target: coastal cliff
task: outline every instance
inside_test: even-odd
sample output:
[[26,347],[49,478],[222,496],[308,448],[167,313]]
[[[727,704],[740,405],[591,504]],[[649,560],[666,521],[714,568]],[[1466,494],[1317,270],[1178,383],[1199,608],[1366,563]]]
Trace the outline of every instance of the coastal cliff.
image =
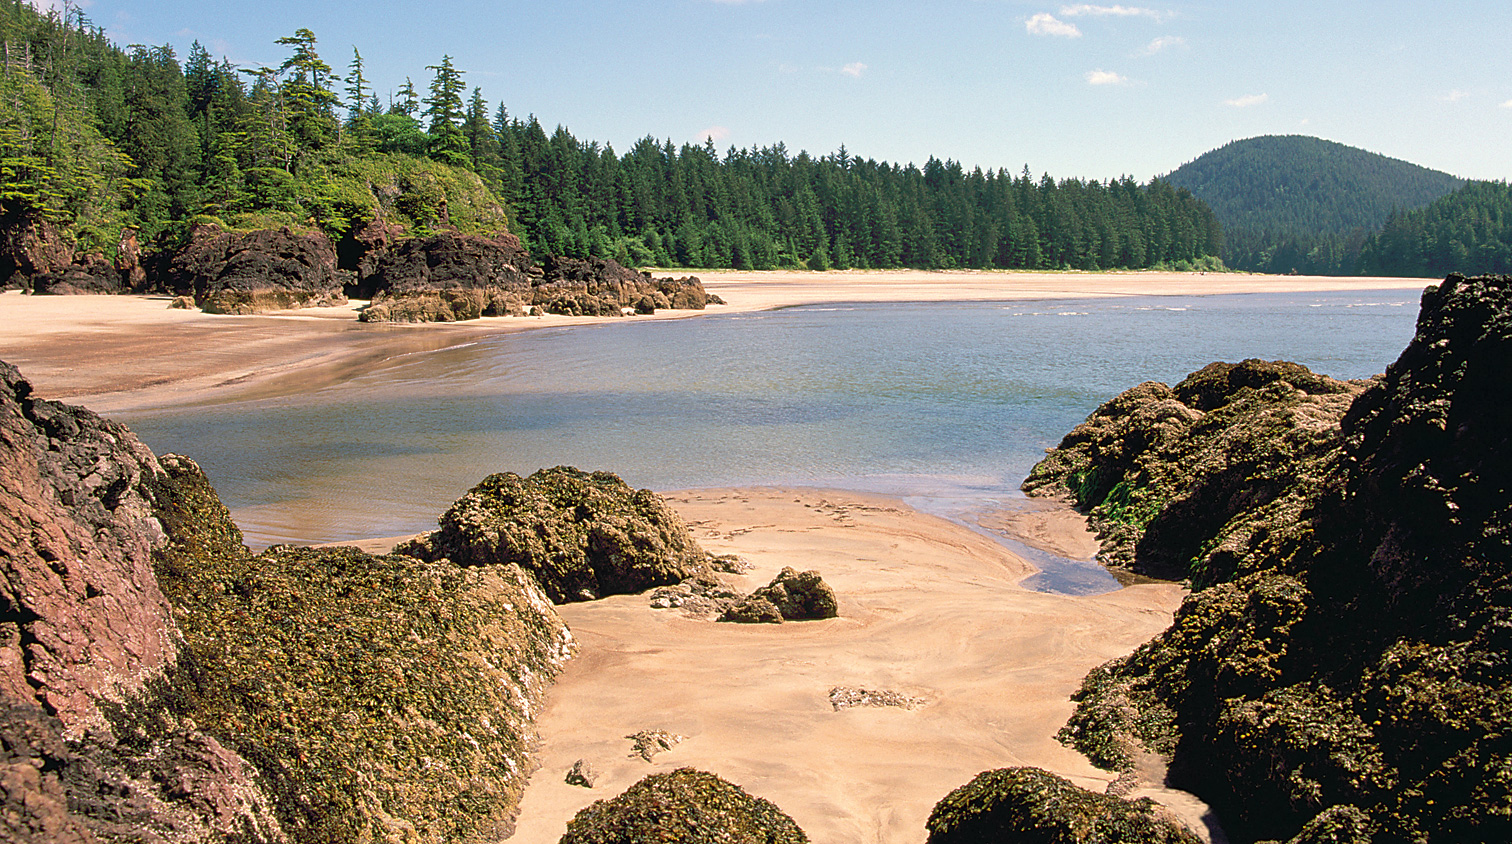
[[1337,382],[1292,364],[1256,362],[1208,367],[1175,387],[1144,384],[1108,402],[1035,468],[1025,486],[1034,494],[1063,494],[1090,513],[1113,565],[1189,579],[1195,588],[1164,635],[1089,674],[1063,737],[1105,767],[1132,770],[1137,756],[1149,751],[1170,759],[1169,783],[1196,792],[1219,812],[1232,840],[1450,842],[1512,840],[1512,753],[1504,729],[1512,717],[1512,495],[1512,416],[1506,397],[1512,362],[1512,278],[1452,276],[1424,293],[1415,338],[1385,375],[1367,382]]

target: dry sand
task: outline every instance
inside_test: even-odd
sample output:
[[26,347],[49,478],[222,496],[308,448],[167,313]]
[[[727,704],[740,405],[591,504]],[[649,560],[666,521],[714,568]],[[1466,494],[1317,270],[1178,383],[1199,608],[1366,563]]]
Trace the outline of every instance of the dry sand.
[[[983,770],[1012,765],[1041,766],[1101,792],[1113,778],[1053,739],[1073,709],[1069,697],[1090,668],[1133,649],[1166,627],[1183,591],[1173,584],[1147,584],[1088,599],[1029,592],[1017,584],[1034,569],[993,541],[945,520],[919,513],[892,499],[847,492],[781,489],[679,492],[668,497],[709,551],[737,554],[755,567],[738,581],[745,591],[767,583],[783,566],[819,570],[840,598],[840,619],[775,625],[738,625],[684,617],[677,609],[653,610],[646,596],[623,596],[560,608],[583,648],[557,682],[539,719],[541,768],[528,784],[514,841],[555,842],[575,812],[597,799],[612,797],[648,774],[690,765],[713,772],[780,806],[817,842],[922,842],[927,815],[939,799]],[[827,695],[838,686],[897,692],[924,701],[918,708],[862,707],[835,711]],[[630,733],[666,729],[687,739],[648,763],[631,753]],[[1052,545],[1085,545],[1084,525],[1056,517],[1035,527]],[[565,784],[565,774],[581,758],[602,774],[594,789]],[[1201,804],[1158,793],[1200,816]]]
[[[461,345],[490,333],[572,325],[607,324],[613,320],[564,317],[490,318],[450,325],[372,325],[357,322],[359,302],[336,308],[313,308],[245,318],[167,309],[168,298],[143,296],[30,296],[8,291],[0,295],[0,358],[21,368],[42,396],[80,403],[101,412],[168,406],[188,402],[244,399],[307,391],[342,381],[390,358]],[[665,319],[823,303],[957,301],[1384,289],[1422,289],[1430,279],[1296,277],[1233,274],[854,271],[824,273],[712,271],[699,274],[707,288],[730,303],[703,311],[663,311],[634,319]]]

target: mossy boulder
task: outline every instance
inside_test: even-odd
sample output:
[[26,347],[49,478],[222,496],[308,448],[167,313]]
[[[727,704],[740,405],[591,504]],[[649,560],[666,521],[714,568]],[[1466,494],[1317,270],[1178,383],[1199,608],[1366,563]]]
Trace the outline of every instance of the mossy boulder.
[[446,559],[463,566],[518,565],[533,574],[552,601],[559,603],[594,599],[612,594],[634,593],[710,573],[707,554],[698,546],[680,517],[659,497],[648,490],[635,490],[611,472],[584,472],[569,466],[541,470],[525,478],[513,473],[492,474],[459,499],[440,517],[438,530],[396,548],[396,552],[430,560]]
[[[1309,393],[1286,379],[1306,379],[1294,371],[1257,388],[1228,370],[1211,370],[1189,394],[1203,416],[1155,449],[1132,448],[1135,459],[1121,465],[1114,457],[1144,429],[1128,428],[1124,437],[1104,436],[1116,423],[1111,413],[1076,436],[1045,478],[1063,485],[1082,469],[1134,467],[1115,477],[1153,480],[1175,494],[1146,529],[1134,553],[1174,548],[1178,520],[1157,544],[1156,524],[1180,514],[1212,564],[1162,636],[1087,676],[1065,738],[1108,767],[1126,767],[1138,749],[1170,756],[1170,783],[1194,791],[1218,811],[1231,840],[1446,842],[1512,840],[1512,750],[1505,728],[1512,718],[1512,452],[1512,278],[1452,276],[1424,293],[1416,334],[1402,356],[1336,415],[1328,401],[1345,393]],[[1255,495],[1220,495],[1242,489],[1243,474],[1213,489],[1209,444],[1225,442],[1226,465],[1253,467]],[[1271,410],[1234,412],[1265,399]],[[1214,418],[1229,420],[1226,432],[1208,427]]]
[[1100,560],[1110,567],[1207,585],[1266,567],[1298,540],[1296,515],[1329,479],[1330,457],[1339,446],[1339,422],[1353,399],[1371,382],[1334,380],[1294,363],[1251,360],[1236,364],[1216,363],[1188,376],[1173,389],[1155,381],[1139,385],[1103,404],[1033,468],[1022,488],[1031,495],[1062,495],[1088,514],[1101,543]]
[[597,801],[579,812],[569,824],[559,844],[642,844],[661,841],[683,844],[806,844],[808,838],[790,817],[769,801],[749,794],[743,789],[715,775],[688,767],[646,777],[615,798]]
[[816,570],[799,572],[791,567],[785,567],[771,583],[748,596],[725,611],[720,620],[745,623],[778,623],[795,620],[813,620],[838,617],[838,602],[833,591]]
[[984,772],[946,796],[934,807],[926,824],[929,844],[1102,844],[1199,844],[1200,839],[1147,797],[1131,801],[1087,791],[1061,777],[1036,768],[1009,768]]

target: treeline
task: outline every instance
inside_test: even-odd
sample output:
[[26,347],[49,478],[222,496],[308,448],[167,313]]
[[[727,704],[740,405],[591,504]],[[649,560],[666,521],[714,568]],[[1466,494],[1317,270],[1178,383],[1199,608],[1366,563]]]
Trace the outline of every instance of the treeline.
[[1359,262],[1361,272],[1370,275],[1441,277],[1455,271],[1469,275],[1512,273],[1512,187],[1506,182],[1474,182],[1422,209],[1393,215],[1377,234],[1370,237],[1363,246]]
[[921,168],[857,158],[844,149],[818,158],[777,145],[747,150],[642,139],[622,156],[606,145],[578,140],[561,126],[548,135],[534,115],[520,119],[468,87],[449,56],[426,68],[430,81],[422,90],[409,80],[385,103],[376,96],[356,48],[339,72],[321,55],[315,34],[304,28],[279,41],[289,56],[276,67],[238,68],[194,45],[181,63],[171,46],[118,48],[78,10],[40,14],[21,0],[0,0],[5,63],[0,89],[0,214],[7,229],[38,218],[58,224],[84,250],[110,252],[122,227],[134,227],[147,239],[173,238],[195,220],[212,220],[231,228],[318,227],[341,241],[376,220],[411,234],[446,228],[480,232],[509,226],[535,252],[615,258],[629,265],[759,268],[940,267],[1105,269],[1216,264],[1224,236],[1207,205],[1165,182],[1057,180],[974,169],[932,158]]
[[1172,172],[1166,179],[1189,190],[1212,208],[1225,230],[1224,261],[1230,267],[1258,272],[1333,275],[1354,275],[1365,240],[1396,211],[1422,207],[1465,184],[1462,179],[1406,162],[1319,138],[1303,136],[1265,136],[1232,142],[1205,154]]

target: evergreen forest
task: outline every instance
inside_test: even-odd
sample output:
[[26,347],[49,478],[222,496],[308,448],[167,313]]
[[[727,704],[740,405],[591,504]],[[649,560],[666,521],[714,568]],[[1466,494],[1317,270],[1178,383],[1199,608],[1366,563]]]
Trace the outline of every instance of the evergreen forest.
[[1392,215],[1379,232],[1371,236],[1363,245],[1359,263],[1360,272],[1370,275],[1441,277],[1451,272],[1512,274],[1512,186],[1505,182],[1472,182],[1425,208]]
[[932,157],[921,166],[881,162],[840,150],[818,158],[782,145],[737,150],[643,138],[622,153],[489,102],[447,55],[404,83],[386,102],[376,95],[360,50],[328,52],[308,28],[278,40],[288,58],[273,67],[239,67],[215,58],[197,43],[181,58],[170,45],[118,47],[77,8],[41,14],[22,0],[0,0],[4,69],[0,84],[0,228],[8,232],[45,220],[83,252],[111,256],[126,228],[151,245],[169,247],[198,221],[240,230],[284,226],[322,229],[340,243],[375,221],[417,236],[433,231],[488,232],[508,228],[536,253],[614,258],[627,265],[754,268],[1217,268],[1224,235],[1209,205],[1167,181],[1059,179],[975,168]]
[[1266,136],[1236,141],[1209,152],[1173,171],[1165,179],[1187,189],[1211,207],[1225,230],[1223,262],[1231,268],[1257,272],[1332,275],[1356,275],[1364,243],[1393,213],[1423,207],[1465,184],[1454,176],[1327,140],[1303,136]]

